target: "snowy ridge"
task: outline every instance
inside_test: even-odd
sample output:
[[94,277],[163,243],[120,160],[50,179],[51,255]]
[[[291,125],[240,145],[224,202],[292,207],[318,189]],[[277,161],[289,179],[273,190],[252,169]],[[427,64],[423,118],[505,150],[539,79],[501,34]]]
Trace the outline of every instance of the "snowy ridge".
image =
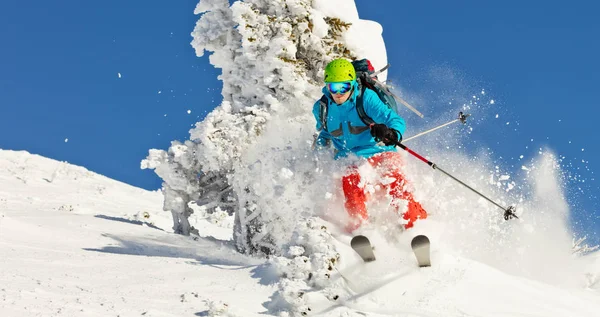
[[[23,151],[13,151],[1,150],[0,163],[3,169],[0,180],[6,187],[10,188],[10,193],[3,192],[4,206],[7,210],[18,208],[15,204],[25,201],[42,203],[49,209],[69,211],[79,214],[92,214],[95,207],[101,206],[105,210],[110,210],[111,215],[120,215],[124,214],[122,206],[123,201],[111,202],[104,198],[122,194],[126,204],[136,206],[135,210],[126,210],[127,213],[142,216],[143,212],[155,213],[160,206],[162,199],[160,192],[148,192],[124,183],[116,181],[90,171],[85,168],[58,161],[53,160]],[[80,194],[94,192],[97,197],[96,201],[90,199],[80,200]],[[126,197],[136,197],[135,199]]]

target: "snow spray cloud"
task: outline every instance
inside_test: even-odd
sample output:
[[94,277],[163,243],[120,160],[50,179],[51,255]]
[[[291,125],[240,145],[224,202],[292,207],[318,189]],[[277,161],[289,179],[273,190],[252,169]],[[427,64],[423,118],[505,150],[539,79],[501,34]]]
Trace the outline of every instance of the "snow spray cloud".
[[[529,166],[517,171],[507,168],[507,163],[494,157],[493,151],[471,140],[472,126],[482,125],[483,119],[460,127],[447,128],[443,133],[435,133],[410,141],[410,147],[440,166],[445,170],[504,206],[516,205],[520,219],[504,221],[501,210],[452,180],[408,155],[406,157],[406,171],[416,190],[415,195],[429,213],[431,220],[443,223],[438,241],[448,249],[512,274],[517,274],[553,284],[583,285],[583,274],[578,262],[572,255],[571,245],[572,235],[569,226],[569,209],[564,192],[564,175],[556,156],[548,150],[542,151],[534,158]],[[485,90],[470,88],[463,79],[460,84],[453,86],[451,92],[431,99],[451,99],[456,102],[439,103],[427,112],[439,114],[433,121],[442,121],[443,115],[453,112],[477,113],[478,117],[489,117],[498,111],[492,98],[487,95]],[[446,75],[440,81],[454,77]]]
[[[556,284],[581,285],[582,271],[579,261],[572,256],[572,234],[569,221],[571,208],[565,193],[570,177],[561,159],[547,149],[541,149],[526,166],[522,157],[517,164],[494,154],[485,136],[492,118],[513,116],[482,86],[471,83],[466,76],[448,66],[436,66],[423,73],[417,81],[423,84],[406,97],[431,118],[423,121],[416,117],[408,122],[408,137],[450,119],[460,111],[472,114],[465,126],[455,125],[410,141],[407,145],[463,181],[505,206],[516,205],[521,219],[505,222],[502,217],[502,211],[462,186],[411,157],[407,156],[407,169],[417,191],[416,196],[431,214],[431,219],[439,219],[446,225],[442,241],[455,251],[510,273],[517,274]],[[514,131],[507,125],[502,125],[503,133]]]

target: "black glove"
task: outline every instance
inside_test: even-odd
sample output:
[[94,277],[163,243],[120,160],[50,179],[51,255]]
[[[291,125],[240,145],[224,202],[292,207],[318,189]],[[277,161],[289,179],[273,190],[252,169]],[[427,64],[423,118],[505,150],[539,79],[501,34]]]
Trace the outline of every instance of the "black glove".
[[383,142],[387,146],[394,145],[400,141],[398,137],[399,135],[398,131],[395,130],[388,127],[384,124],[372,124],[371,127],[371,135],[375,138],[376,142]]

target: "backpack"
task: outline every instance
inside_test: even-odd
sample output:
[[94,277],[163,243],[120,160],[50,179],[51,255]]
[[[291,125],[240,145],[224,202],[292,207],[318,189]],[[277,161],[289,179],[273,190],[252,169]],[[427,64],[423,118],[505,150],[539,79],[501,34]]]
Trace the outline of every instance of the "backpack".
[[[377,75],[389,68],[389,64],[384,67],[380,70],[376,72],[370,61],[367,59],[362,59],[360,60],[351,61],[355,69],[359,89],[359,93],[357,98],[356,107],[359,117],[364,124],[368,126],[374,123],[373,119],[368,116],[365,111],[362,97],[366,88],[373,90],[378,96],[382,102],[397,113],[398,111],[398,106],[394,96],[387,86],[377,80]],[[324,94],[320,100],[320,116],[322,128],[327,131],[327,113],[328,99]]]

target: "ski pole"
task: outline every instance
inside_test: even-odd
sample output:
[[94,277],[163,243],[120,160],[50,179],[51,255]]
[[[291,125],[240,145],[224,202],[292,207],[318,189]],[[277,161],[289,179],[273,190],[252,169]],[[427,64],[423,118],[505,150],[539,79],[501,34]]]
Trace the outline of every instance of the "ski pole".
[[[376,77],[381,73],[388,69],[390,66],[390,64],[387,64],[387,65],[383,67],[383,68],[378,71],[375,72],[369,75],[370,77]],[[375,79],[377,78],[373,78]]]
[[[425,116],[403,99],[390,91],[391,94],[394,98],[397,101],[401,103],[412,111],[417,115],[422,118]],[[380,85],[384,87],[385,87],[385,85],[377,79],[374,76],[374,75],[370,75],[373,80]],[[378,72],[377,73],[376,71],[375,76],[389,67],[388,63],[383,69]]]
[[440,168],[435,164],[412,150],[399,142],[396,142],[395,146],[396,145],[405,150],[420,160],[424,162],[433,168],[440,171],[457,182],[464,186],[504,211],[504,219],[508,220],[514,217],[518,219],[517,215],[514,213],[516,209],[513,205],[506,208],[492,200],[486,196],[476,190],[455,177]]
[[403,140],[403,142],[409,141],[410,140],[424,135],[449,125],[458,121],[459,121],[464,124],[466,123],[466,119],[471,115],[469,114],[463,114],[463,112],[459,112],[458,118],[456,119],[436,127],[420,133]]
[[424,116],[424,115],[412,106],[405,101],[405,100],[398,96],[394,94],[392,94],[394,98],[412,111],[420,117],[423,118]]

